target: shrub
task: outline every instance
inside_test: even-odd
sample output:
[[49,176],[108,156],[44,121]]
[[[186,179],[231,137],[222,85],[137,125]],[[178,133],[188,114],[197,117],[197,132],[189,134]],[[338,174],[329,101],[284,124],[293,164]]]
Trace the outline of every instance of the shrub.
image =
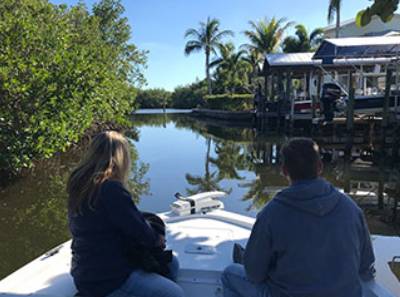
[[136,100],[138,108],[162,108],[171,107],[171,92],[169,92],[163,89],[159,88],[155,88],[153,89],[139,90]]
[[46,0],[1,0],[0,6],[0,170],[15,173],[22,167],[29,167],[35,159],[50,158],[54,153],[64,151],[71,143],[79,140],[88,128],[94,124],[111,122],[123,125],[129,124],[128,116],[133,109],[136,95],[135,84],[142,81],[141,65],[145,63],[145,54],[129,43],[130,29],[126,18],[121,18],[123,8],[117,0],[103,0],[96,4],[91,15],[82,3],[68,9],[64,6],[53,5]]
[[218,95],[208,95],[204,96],[205,103],[206,101],[205,107],[210,109],[214,109],[230,111],[244,111],[253,109],[253,102],[254,94],[220,94]]
[[181,108],[185,109],[196,108],[204,103],[203,98],[207,93],[207,84],[205,80],[201,80],[203,81],[198,81],[184,86],[180,86],[176,87],[171,95],[172,99],[172,107],[177,108]]

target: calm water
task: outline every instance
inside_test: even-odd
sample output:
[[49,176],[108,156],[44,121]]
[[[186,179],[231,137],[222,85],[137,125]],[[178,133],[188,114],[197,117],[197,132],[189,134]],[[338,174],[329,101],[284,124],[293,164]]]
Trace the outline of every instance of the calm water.
[[[187,194],[216,189],[227,191],[231,194],[224,201],[226,210],[254,216],[262,205],[271,198],[276,191],[287,185],[279,170],[279,148],[286,138],[282,136],[267,136],[259,135],[251,129],[222,127],[216,124],[211,125],[194,119],[187,115],[143,113],[134,116],[135,127],[132,140],[138,156],[136,172],[145,172],[144,177],[140,178],[141,190],[138,208],[159,213],[168,210],[176,192]],[[40,164],[32,171],[0,190],[0,279],[44,252],[69,238],[66,222],[65,199],[65,181],[70,171],[79,159],[84,148],[78,148],[66,154],[61,155]],[[346,168],[340,152],[327,145],[323,145],[325,165],[325,177],[342,189],[352,185],[348,182],[351,178],[364,182],[353,184],[369,191],[377,191],[380,171],[370,162],[361,161],[363,170],[350,172]],[[371,232],[378,234],[396,234],[395,228],[381,222],[372,210],[367,212]],[[392,170],[386,165],[385,170]]]

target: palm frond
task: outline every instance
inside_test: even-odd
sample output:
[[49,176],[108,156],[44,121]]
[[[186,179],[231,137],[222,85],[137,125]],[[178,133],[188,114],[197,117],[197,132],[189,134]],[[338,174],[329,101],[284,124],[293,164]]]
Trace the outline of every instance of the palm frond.
[[321,28],[317,28],[313,30],[310,35],[310,41],[312,41],[316,38],[318,38],[318,36],[322,36],[324,34],[324,30]]
[[200,39],[201,37],[201,33],[197,30],[193,28],[191,28],[187,30],[184,35],[184,38],[188,38],[189,37],[196,39]]
[[213,39],[215,40],[213,41],[219,41],[226,37],[234,37],[234,32],[230,30],[224,30],[222,31],[221,31],[215,35]]
[[271,19],[264,18],[266,19],[256,22],[250,21],[249,24],[252,29],[244,31],[244,34],[248,39],[251,46],[246,48],[255,48],[259,54],[265,54],[273,52],[277,50],[281,44],[282,39],[286,30],[293,25],[293,22],[289,22],[284,18],[276,18],[274,17]]
[[191,53],[200,51],[203,47],[201,43],[199,41],[195,40],[189,40],[186,44],[184,49],[185,55],[190,55]]
[[327,20],[328,18],[328,23],[332,23],[337,12],[341,5],[341,0],[330,0],[329,3],[328,9],[328,13]]
[[219,65],[223,62],[223,59],[222,58],[218,58],[214,60],[210,63],[209,67],[212,68],[213,68]]

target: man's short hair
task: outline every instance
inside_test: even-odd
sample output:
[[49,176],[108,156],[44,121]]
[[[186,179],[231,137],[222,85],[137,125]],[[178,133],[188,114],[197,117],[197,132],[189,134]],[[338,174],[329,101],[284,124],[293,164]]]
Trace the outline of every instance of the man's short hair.
[[312,179],[317,178],[319,174],[318,170],[319,170],[318,166],[320,159],[319,148],[317,144],[311,139],[307,138],[294,138],[284,145],[281,151],[282,162],[283,166],[287,169],[289,176],[292,180],[301,180]]

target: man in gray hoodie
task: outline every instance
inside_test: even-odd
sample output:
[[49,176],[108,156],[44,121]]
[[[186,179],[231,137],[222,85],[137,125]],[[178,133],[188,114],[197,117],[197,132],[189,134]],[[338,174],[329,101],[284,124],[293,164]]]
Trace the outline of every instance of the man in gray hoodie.
[[322,169],[318,146],[311,139],[300,138],[294,139],[284,146],[281,153],[283,158],[282,171],[291,185],[277,194],[258,215],[244,253],[244,265],[236,264],[227,267],[222,276],[225,297],[362,297],[361,280],[371,280],[374,276],[374,256],[368,228],[361,209],[346,195],[340,192],[332,185],[320,177]]

